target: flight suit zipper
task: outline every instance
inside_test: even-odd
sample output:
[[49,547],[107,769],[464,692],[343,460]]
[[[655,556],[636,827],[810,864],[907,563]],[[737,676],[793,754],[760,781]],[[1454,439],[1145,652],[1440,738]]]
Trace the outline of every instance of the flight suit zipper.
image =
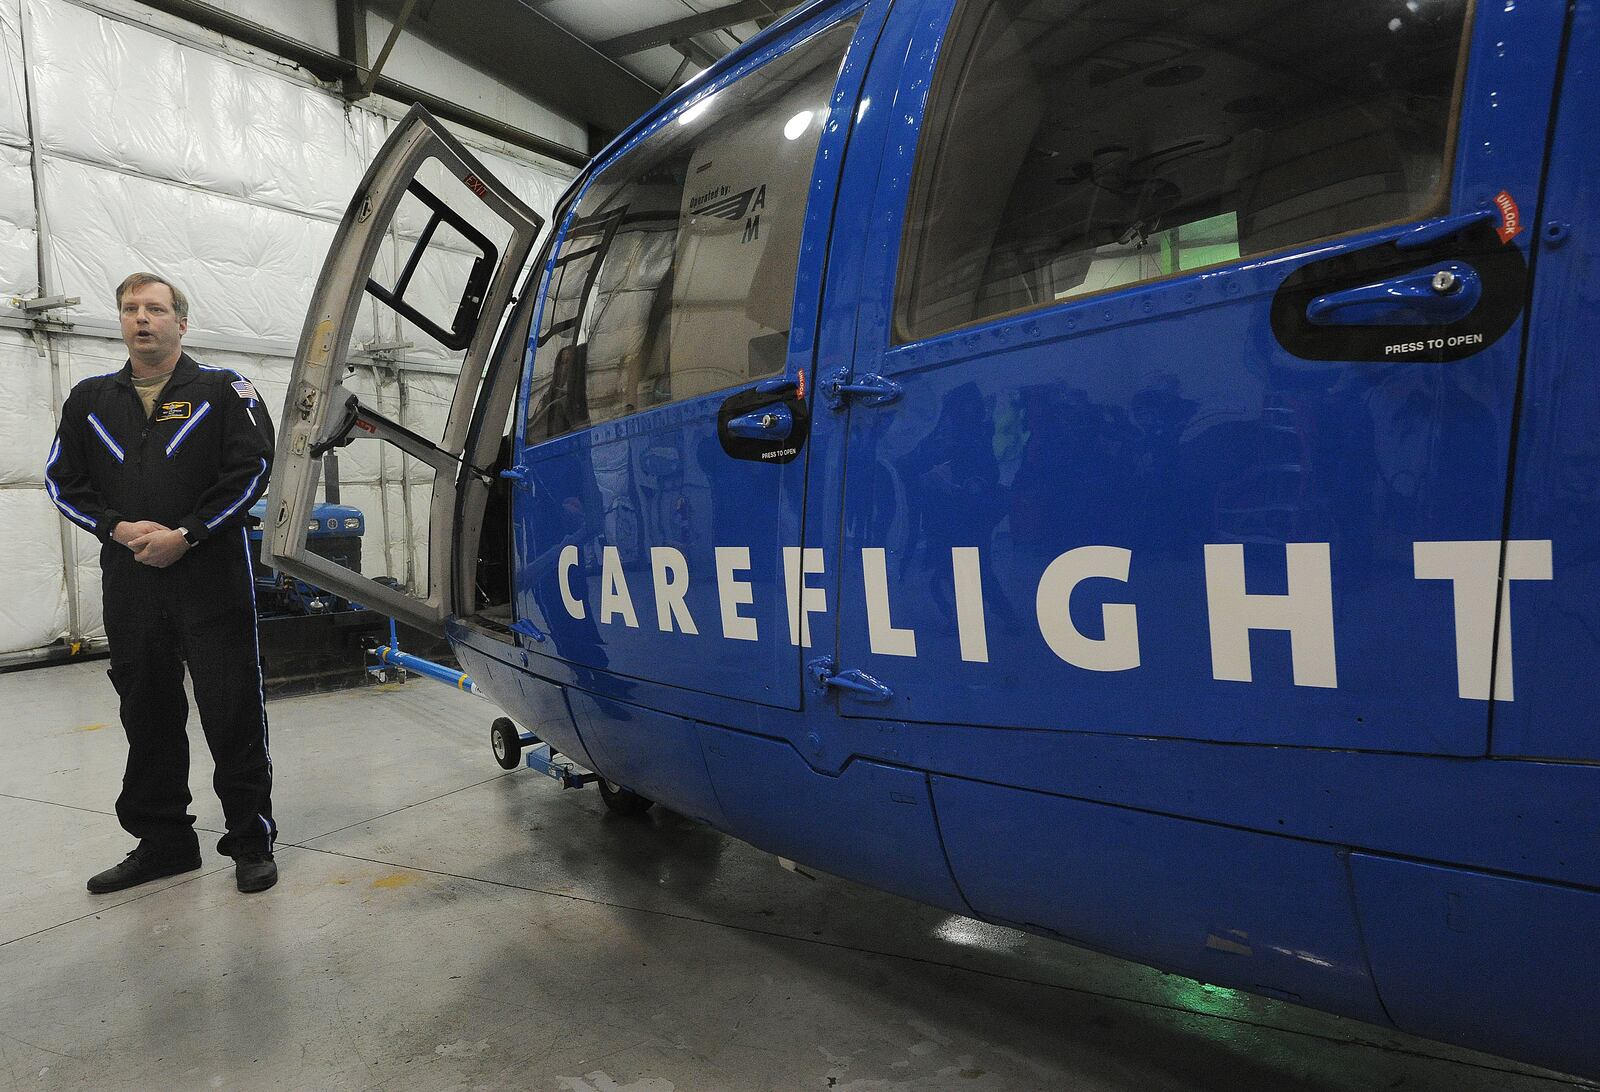
[[142,418],[140,429],[138,462],[139,468],[139,491],[141,503],[148,509],[150,502],[148,491],[148,468],[146,462],[147,441],[154,414],[154,406],[149,414],[143,413],[144,405],[137,388],[131,388],[129,392],[137,405]]

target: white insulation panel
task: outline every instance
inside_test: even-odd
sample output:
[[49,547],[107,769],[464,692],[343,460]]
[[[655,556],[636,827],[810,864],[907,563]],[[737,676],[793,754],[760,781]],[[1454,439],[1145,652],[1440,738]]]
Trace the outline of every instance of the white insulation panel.
[[283,76],[232,61],[59,0],[26,0],[30,9],[32,85],[40,128],[39,150],[281,208],[340,216],[376,146],[369,113],[347,110],[340,100]]
[[20,17],[20,0],[0,0],[0,143],[26,144],[28,139],[25,86]]
[[257,339],[291,345],[297,341],[315,277],[335,230],[333,223],[163,182],[46,156],[39,172],[48,231],[46,252],[52,291],[82,298],[74,314],[115,326],[114,287],[133,270],[156,270],[179,284],[190,297],[190,333]]
[[73,555],[69,566],[76,576],[76,634],[86,640],[105,638],[104,614],[102,596],[101,571],[99,563],[100,544],[87,534],[81,534],[70,545]]
[[24,148],[0,144],[0,308],[8,307],[11,296],[35,296],[38,284],[38,236],[34,197],[31,153]]
[[44,646],[65,635],[68,627],[67,598],[61,536],[54,515],[55,511],[43,488],[0,488],[0,554],[6,561],[0,568],[0,654]]
[[118,371],[128,358],[122,342],[104,338],[83,336],[79,337],[58,337],[51,340],[58,357],[61,374],[61,387],[63,400],[72,387],[87,378]]
[[[457,380],[456,376],[430,373],[412,372],[404,375],[405,394],[401,423],[416,433],[435,441],[443,436]],[[421,468],[431,474],[431,469],[425,464],[417,463]],[[410,475],[415,479],[419,471]]]
[[[40,357],[29,335],[16,330],[0,328],[0,487],[23,485],[43,487],[43,470],[55,429],[51,365],[49,360]],[[0,559],[9,557],[3,538],[6,528],[0,525]]]

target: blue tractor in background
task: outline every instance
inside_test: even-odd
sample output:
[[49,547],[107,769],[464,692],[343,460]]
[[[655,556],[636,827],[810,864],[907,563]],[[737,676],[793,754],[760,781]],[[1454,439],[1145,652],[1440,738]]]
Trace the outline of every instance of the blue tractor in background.
[[[261,560],[262,524],[267,505],[263,501],[252,508],[249,532],[266,688],[271,696],[341,689],[372,679],[382,682],[405,680],[404,669],[384,663],[369,671],[368,660],[386,639],[388,647],[398,646],[398,632],[387,618],[367,608],[363,603],[295,577]],[[313,505],[305,520],[308,548],[323,559],[353,574],[362,573],[362,542],[367,525],[362,509],[340,503],[337,458],[332,452],[325,458],[325,500]],[[439,659],[450,659],[447,645],[403,626],[408,645]],[[390,577],[378,577],[373,583],[393,588],[398,584]]]
[[[285,617],[323,615],[339,612],[364,610],[360,604],[285,573],[261,561],[262,523],[265,517],[266,501],[261,500],[251,508],[248,534],[253,567],[258,615],[264,620]],[[340,503],[339,475],[336,455],[331,454],[325,461],[324,493],[327,499],[314,505],[307,521],[307,539],[310,549],[319,556],[353,573],[362,572],[362,540],[365,530],[365,514],[358,508]]]
[[[343,597],[313,586],[263,563],[260,558],[261,524],[265,511],[265,500],[253,506],[250,513],[253,522],[249,531],[254,572],[258,612],[263,619],[287,615],[319,615],[362,608]],[[315,505],[308,523],[308,542],[318,555],[357,573],[361,571],[361,551],[365,525],[364,513],[356,507],[335,503],[320,503]]]

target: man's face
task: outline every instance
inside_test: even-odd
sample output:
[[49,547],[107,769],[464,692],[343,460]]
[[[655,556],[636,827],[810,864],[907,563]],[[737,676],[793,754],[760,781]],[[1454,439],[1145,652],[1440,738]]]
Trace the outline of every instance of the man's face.
[[166,284],[148,283],[124,291],[120,307],[121,334],[131,357],[135,362],[147,365],[159,365],[175,359],[181,348],[181,339],[187,328],[187,321],[177,317],[171,290]]

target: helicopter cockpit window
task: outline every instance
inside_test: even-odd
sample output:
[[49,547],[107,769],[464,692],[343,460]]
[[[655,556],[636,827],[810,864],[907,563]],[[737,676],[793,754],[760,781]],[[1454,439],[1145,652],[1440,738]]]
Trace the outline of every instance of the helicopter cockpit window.
[[1416,216],[1443,200],[1468,0],[1344,0],[1337,4],[1282,0],[1240,5],[1156,0],[965,0],[949,30],[924,123],[905,229],[897,313],[900,340],[923,338],[967,323]]
[[853,16],[814,35],[734,83],[695,102],[601,172],[579,202],[553,257],[541,321],[531,347],[535,355],[527,435],[529,444],[658,405],[706,394],[780,372],[784,367],[807,192],[834,85],[858,18]]

